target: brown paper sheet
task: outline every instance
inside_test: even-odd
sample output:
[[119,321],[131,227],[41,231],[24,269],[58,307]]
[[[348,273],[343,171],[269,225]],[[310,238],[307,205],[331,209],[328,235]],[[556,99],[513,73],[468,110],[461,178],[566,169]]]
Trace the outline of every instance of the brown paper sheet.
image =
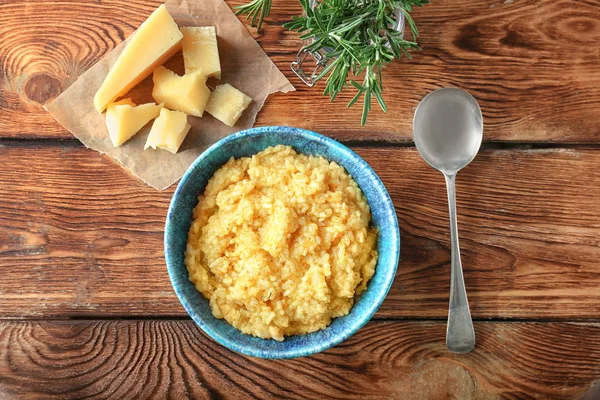
[[[230,128],[206,113],[203,118],[188,117],[192,128],[176,156],[165,150],[143,149],[151,124],[123,145],[117,148],[112,146],[105,123],[104,115],[99,114],[94,108],[93,97],[128,40],[118,46],[82,75],[65,91],[45,107],[56,120],[88,147],[111,156],[149,185],[159,190],[165,189],[178,180],[189,166],[207,147],[229,134],[252,127],[257,115],[269,93],[294,91],[295,89],[264,52],[223,0],[168,0],[165,5],[179,26],[216,26],[222,73],[221,83],[230,83],[254,100],[234,127]],[[126,97],[132,97],[136,103],[151,102],[152,81],[150,76],[133,89]],[[183,73],[183,58],[180,51],[165,65],[178,73]],[[220,82],[212,79],[207,84],[213,87]]]

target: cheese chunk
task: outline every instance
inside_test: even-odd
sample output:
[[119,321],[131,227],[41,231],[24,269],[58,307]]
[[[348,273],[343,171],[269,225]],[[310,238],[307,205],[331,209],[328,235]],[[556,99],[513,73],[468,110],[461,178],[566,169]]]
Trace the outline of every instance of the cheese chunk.
[[210,91],[206,85],[206,76],[199,70],[183,76],[178,75],[166,68],[161,66],[154,71],[153,78],[154,86],[152,95],[157,103],[164,103],[167,108],[174,110],[183,112],[189,115],[200,117],[202,116],[210,94]]
[[186,74],[199,70],[203,71],[204,75],[221,79],[221,69],[217,42],[216,31],[214,27],[210,26],[208,27],[186,27],[180,28],[183,36],[182,48]]
[[125,99],[118,102],[109,104],[106,111],[106,123],[113,146],[116,147],[120,146],[132,137],[151,120],[158,116],[163,105],[157,105],[153,103],[144,104],[137,106],[129,99]]
[[253,100],[250,97],[227,83],[221,85],[217,86],[210,96],[205,110],[214,117],[230,127],[233,127],[240,117],[243,112]]
[[133,87],[150,75],[157,65],[161,65],[174,54],[181,49],[181,43],[183,35],[163,4],[151,14],[149,18],[139,27],[109,72],[94,98],[94,104],[99,113],[104,111],[108,104],[126,93]]
[[191,127],[187,120],[187,116],[184,112],[172,111],[165,108],[160,110],[160,114],[153,124],[145,145],[144,149],[151,147],[154,149],[158,148],[167,150],[175,154],[183,142]]

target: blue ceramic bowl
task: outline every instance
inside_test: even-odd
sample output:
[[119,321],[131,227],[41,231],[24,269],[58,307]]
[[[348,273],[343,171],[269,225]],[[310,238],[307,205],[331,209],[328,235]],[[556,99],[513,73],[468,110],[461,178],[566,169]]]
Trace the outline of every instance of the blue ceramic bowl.
[[[394,279],[400,252],[400,236],[396,213],[388,193],[378,177],[368,164],[350,149],[331,139],[310,131],[288,127],[261,127],[240,132],[227,137],[213,145],[197,158],[182,178],[173,196],[167,215],[165,233],[165,254],[168,271],[173,287],[183,306],[195,322],[211,337],[219,343],[235,351],[252,356],[264,358],[291,358],[310,355],[323,351],[345,340],[368,322],[384,300]],[[371,209],[373,223],[378,231],[378,249],[379,257],[375,273],[366,290],[357,300],[348,315],[335,319],[327,328],[310,334],[287,337],[283,342],[261,339],[242,333],[224,320],[215,318],[212,313],[208,302],[189,280],[184,261],[184,253],[193,210],[208,181],[216,171],[232,157],[237,158],[250,156],[277,144],[291,145],[296,151],[306,154],[322,156],[343,166],[354,178],[366,197]]]

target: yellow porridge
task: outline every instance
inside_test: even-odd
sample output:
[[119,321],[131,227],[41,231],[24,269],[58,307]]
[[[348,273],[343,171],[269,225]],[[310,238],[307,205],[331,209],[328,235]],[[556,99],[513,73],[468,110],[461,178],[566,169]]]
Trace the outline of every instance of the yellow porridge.
[[378,255],[376,249],[377,233],[370,225],[370,209],[358,185],[342,167],[325,159],[296,153],[290,146],[279,146],[269,148],[251,157],[230,160],[212,176],[194,211],[185,256],[189,277],[197,289],[208,299],[215,317],[224,319],[243,333],[282,341],[285,336],[314,332],[328,326],[334,318],[348,314],[354,302],[354,296],[363,292],[374,273]]

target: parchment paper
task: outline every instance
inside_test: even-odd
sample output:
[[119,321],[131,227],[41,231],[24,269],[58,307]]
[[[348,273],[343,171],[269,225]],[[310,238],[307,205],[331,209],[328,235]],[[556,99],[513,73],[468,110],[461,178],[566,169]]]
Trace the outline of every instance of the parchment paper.
[[[179,26],[216,26],[222,73],[221,83],[229,83],[251,97],[253,101],[234,127],[230,128],[206,113],[202,118],[188,117],[192,128],[176,156],[165,150],[143,149],[152,122],[139,133],[120,147],[114,148],[110,141],[104,117],[94,109],[93,98],[108,72],[129,39],[118,46],[82,75],[63,93],[45,107],[56,120],[67,129],[87,147],[109,155],[117,160],[135,175],[154,188],[162,190],[176,182],[199,154],[216,141],[230,134],[253,126],[257,114],[269,93],[294,91],[295,89],[264,52],[223,0],[168,0],[165,5]],[[155,101],[151,98],[152,80],[151,76],[134,88],[126,97],[130,97],[138,104]],[[165,65],[179,74],[183,74],[183,58],[180,51]],[[220,82],[211,78],[207,83],[211,90]]]

